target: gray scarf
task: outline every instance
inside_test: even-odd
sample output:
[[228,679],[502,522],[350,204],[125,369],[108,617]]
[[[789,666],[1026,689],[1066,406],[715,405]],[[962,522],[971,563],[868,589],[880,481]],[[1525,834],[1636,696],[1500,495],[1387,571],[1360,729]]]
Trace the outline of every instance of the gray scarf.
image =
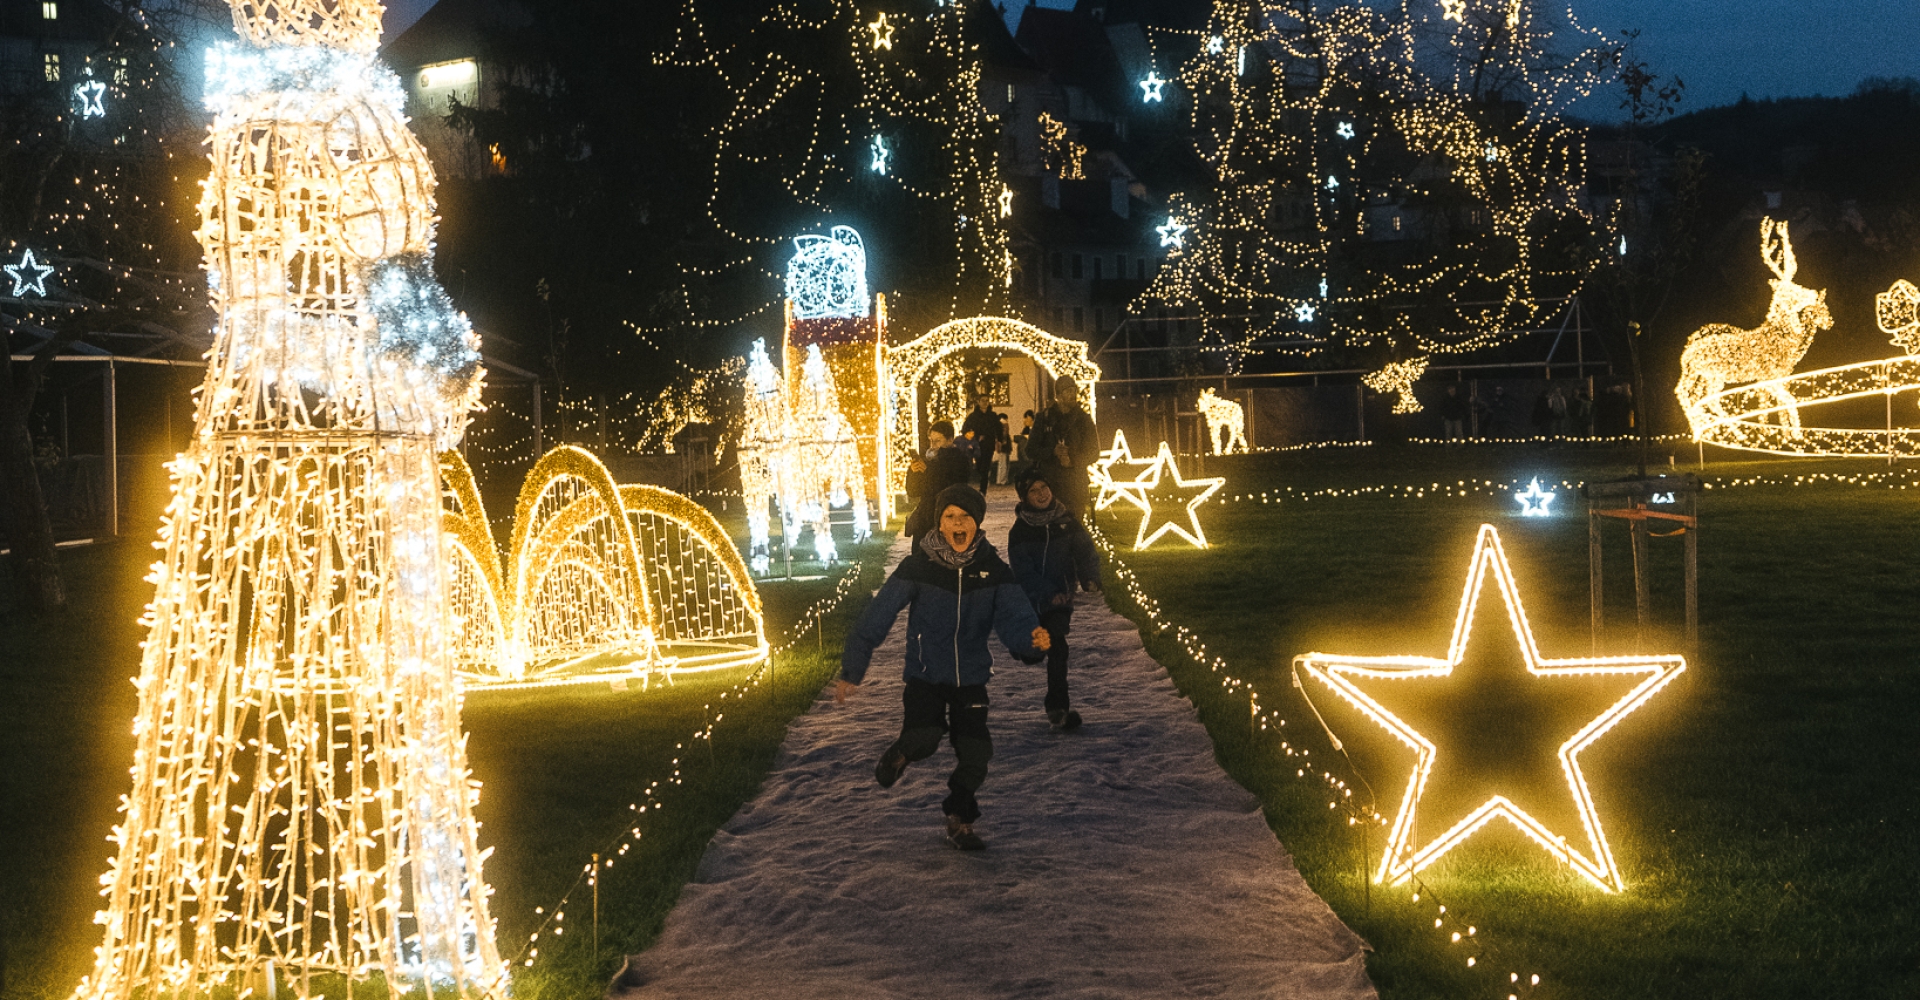
[[983,532],[976,531],[971,543],[965,551],[956,551],[940,530],[936,528],[922,537],[921,544],[931,559],[945,568],[958,570],[970,563],[980,550],[984,536]]
[[1033,509],[1023,502],[1015,511],[1022,522],[1030,526],[1043,527],[1070,518],[1072,514],[1057,497],[1047,509]]

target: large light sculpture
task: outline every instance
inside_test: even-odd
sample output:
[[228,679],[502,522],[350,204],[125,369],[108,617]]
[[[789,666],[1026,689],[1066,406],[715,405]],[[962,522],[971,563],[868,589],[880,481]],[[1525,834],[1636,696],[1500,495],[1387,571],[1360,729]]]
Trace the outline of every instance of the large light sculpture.
[[1777,382],[1790,374],[1812,344],[1815,334],[1833,325],[1824,301],[1825,291],[1816,292],[1793,282],[1797,267],[1786,222],[1763,218],[1761,225],[1761,257],[1776,277],[1768,281],[1774,291],[1765,320],[1760,327],[1745,331],[1726,324],[1709,324],[1690,336],[1681,356],[1681,377],[1675,391],[1697,435],[1716,418],[1729,416],[1718,396],[1728,384],[1752,382],[1767,383],[1765,390],[1780,403],[1779,421],[1797,433],[1800,423],[1793,393]]
[[314,996],[328,977],[384,981],[392,995],[422,988],[501,997],[504,969],[494,945],[455,686],[441,525],[438,454],[460,439],[482,380],[476,337],[432,278],[433,176],[425,153],[406,127],[400,81],[376,59],[381,9],[376,0],[235,0],[233,17],[244,43],[216,47],[207,59],[212,159],[199,229],[218,323],[191,444],[172,464],[173,497],[163,522],[140,674],[133,783],[112,838],[118,853],[104,877],[103,940],[75,998],[188,997],[258,989]]
[[1394,414],[1409,414],[1421,412],[1423,408],[1413,390],[1413,385],[1424,375],[1429,363],[1429,358],[1422,357],[1408,360],[1389,363],[1378,371],[1363,376],[1362,381],[1367,387],[1383,395],[1398,394],[1392,410]]
[[[1123,499],[1143,512],[1149,510],[1150,504],[1145,491],[1153,485],[1159,463],[1158,455],[1147,459],[1134,459],[1123,430],[1116,430],[1112,447],[1100,452],[1100,456],[1089,468],[1091,484],[1097,491],[1094,503],[1095,510],[1104,510]],[[1118,465],[1134,466],[1142,470],[1129,480],[1115,479],[1112,469]]]
[[776,502],[789,546],[804,522],[812,527],[815,557],[822,562],[833,562],[839,557],[830,529],[829,508],[853,505],[855,539],[864,539],[871,534],[871,517],[862,479],[859,446],[854,427],[840,411],[834,377],[818,345],[808,345],[800,366],[800,390],[792,394],[766,354],[764,342],[756,339],[748,360],[745,390],[745,426],[739,457],[750,538],[748,559],[756,572],[768,572],[771,562],[768,504]]
[[[1202,477],[1189,479],[1182,476],[1168,444],[1161,441],[1155,462],[1134,483],[1114,484],[1141,508],[1141,520],[1137,528],[1134,549],[1143,551],[1171,532],[1199,549],[1209,546],[1195,510],[1221,489],[1225,482],[1223,477]],[[1161,493],[1161,516],[1156,519],[1153,500],[1156,493]],[[1184,516],[1166,516],[1166,509],[1169,505],[1178,508]]]
[[1214,455],[1231,454],[1236,444],[1242,452],[1250,451],[1244,430],[1244,411],[1240,404],[1219,397],[1212,388],[1202,390],[1196,401],[1196,409],[1204,418],[1208,427],[1208,434]]
[[762,606],[744,561],[719,523],[707,509],[672,491],[648,485],[618,485],[594,455],[565,445],[542,457],[522,485],[505,560],[500,558],[471,470],[456,452],[442,457],[450,508],[444,515],[452,583],[450,596],[459,681],[468,690],[625,682],[762,663],[768,655]]
[[[1579,755],[1686,669],[1679,655],[1549,659],[1541,656],[1495,528],[1481,525],[1446,655],[1442,657],[1305,654],[1294,658],[1294,670],[1335,693],[1385,730],[1416,757],[1390,823],[1388,841],[1374,881],[1398,884],[1431,865],[1495,819],[1505,819],[1560,862],[1606,891],[1621,891],[1625,883],[1609,848]],[[1469,643],[1487,581],[1497,583],[1519,655],[1468,658]],[[1571,802],[1562,802],[1510,777],[1515,763],[1540,765],[1555,775]],[[1535,815],[1549,810],[1576,817],[1585,847]],[[1421,716],[1450,723],[1451,741],[1435,738],[1407,719]],[[1568,716],[1560,704],[1569,700],[1605,707]],[[1463,727],[1459,720],[1471,714],[1486,718],[1483,727]],[[1488,714],[1489,702],[1503,708],[1497,719]],[[1572,719],[1555,731],[1554,721]]]
[[[833,226],[828,236],[808,235],[795,238],[796,253],[787,270],[787,304],[781,359],[786,377],[784,399],[796,408],[764,428],[772,434],[839,433],[825,411],[808,412],[817,388],[807,382],[811,354],[817,353],[824,365],[830,409],[848,424],[855,444],[854,466],[844,488],[860,496],[885,523],[891,516],[891,498],[881,486],[889,448],[881,406],[886,368],[887,303],[884,294],[869,297],[864,243],[851,227]],[[812,428],[786,428],[787,422],[817,422]]]

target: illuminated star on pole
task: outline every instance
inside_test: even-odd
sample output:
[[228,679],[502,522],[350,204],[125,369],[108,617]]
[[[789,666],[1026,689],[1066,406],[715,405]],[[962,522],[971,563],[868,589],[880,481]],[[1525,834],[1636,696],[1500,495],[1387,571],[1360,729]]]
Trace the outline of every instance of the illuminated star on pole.
[[1540,487],[1539,480],[1535,476],[1527,490],[1514,495],[1522,506],[1521,515],[1528,517],[1549,517],[1549,506],[1557,494],[1552,491],[1543,491]]
[[80,106],[80,113],[82,118],[105,117],[104,100],[106,85],[98,80],[88,80],[75,85],[73,93]]
[[1168,81],[1158,78],[1156,72],[1150,68],[1147,78],[1137,83],[1143,90],[1143,103],[1162,101],[1162,89]]
[[1165,224],[1156,227],[1160,240],[1160,245],[1165,247],[1184,248],[1184,235],[1189,228],[1175,217],[1170,216]]
[[[1143,486],[1142,518],[1136,535],[1135,550],[1145,549],[1170,532],[1203,549],[1209,546],[1195,512],[1196,508],[1224,486],[1223,477],[1208,477],[1189,480],[1181,476],[1169,445],[1161,441],[1155,465],[1138,482],[1130,485]],[[1174,494],[1160,499],[1163,513],[1169,504],[1179,507],[1184,513],[1185,525],[1178,516],[1164,518],[1156,525],[1153,510],[1154,494]]]
[[46,279],[55,271],[54,267],[37,262],[33,251],[29,248],[24,251],[21,261],[17,264],[12,264],[1,267],[12,280],[12,298],[23,298],[28,294],[43,297],[47,294],[45,284]]
[[888,167],[891,151],[880,136],[876,135],[871,139],[870,148],[872,156],[870,166],[873,172],[884,175],[888,172]]
[[866,26],[873,35],[872,47],[876,50],[883,49],[892,50],[894,28],[888,21],[887,14],[883,11],[878,14],[876,21],[870,23]]
[[1000,216],[1004,218],[1011,215],[1014,194],[1009,187],[1003,184],[1002,190],[998,197]]
[[[1388,841],[1374,881],[1398,885],[1426,868],[1496,818],[1504,818],[1560,862],[1611,893],[1626,887],[1609,847],[1578,756],[1686,669],[1684,657],[1673,655],[1549,659],[1541,656],[1495,528],[1481,525],[1446,656],[1346,656],[1311,652],[1294,658],[1296,680],[1302,674],[1335,693],[1413,752],[1416,758],[1389,826]],[[1496,583],[1517,647],[1468,657],[1480,597],[1489,579]],[[1421,842],[1420,830],[1439,831]]]
[[1303,302],[1296,306],[1294,312],[1297,321],[1303,323],[1311,322],[1315,319],[1316,313],[1316,309],[1311,303]]

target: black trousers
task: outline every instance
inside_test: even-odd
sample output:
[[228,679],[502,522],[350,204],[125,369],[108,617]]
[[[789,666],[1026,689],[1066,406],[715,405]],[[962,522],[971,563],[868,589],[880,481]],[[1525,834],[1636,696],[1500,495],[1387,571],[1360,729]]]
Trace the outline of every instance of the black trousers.
[[1068,608],[1048,609],[1039,616],[1040,623],[1049,633],[1050,645],[1047,655],[1047,689],[1044,702],[1045,712],[1067,711],[1070,707],[1067,677],[1068,650],[1067,637],[1070,626],[1072,610]]
[[983,445],[981,453],[976,459],[976,469],[979,479],[979,490],[984,496],[990,484],[995,466],[994,455],[990,445]]
[[948,780],[949,793],[942,804],[944,813],[968,824],[978,819],[980,811],[975,794],[985,781],[993,748],[987,725],[988,699],[985,685],[952,686],[935,684],[908,678],[903,691],[904,720],[900,736],[889,751],[898,750],[910,761],[919,761],[934,754],[944,733],[949,736],[958,761]]

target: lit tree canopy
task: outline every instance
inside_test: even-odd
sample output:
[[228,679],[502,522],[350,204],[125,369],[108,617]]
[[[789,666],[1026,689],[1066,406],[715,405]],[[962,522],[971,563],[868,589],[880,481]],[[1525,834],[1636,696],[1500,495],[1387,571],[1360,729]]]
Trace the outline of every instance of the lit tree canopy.
[[1174,198],[1169,214],[1190,229],[1146,297],[1205,316],[1208,338],[1230,345],[1235,364],[1278,337],[1307,354],[1348,346],[1380,358],[1468,352],[1508,341],[1577,289],[1594,265],[1598,220],[1585,199],[1585,136],[1560,115],[1567,105],[1605,79],[1616,55],[1596,34],[1540,0],[1405,0],[1394,6],[1326,5],[1295,0],[1217,0],[1211,22],[1178,74],[1196,153],[1212,172],[1212,189]]

